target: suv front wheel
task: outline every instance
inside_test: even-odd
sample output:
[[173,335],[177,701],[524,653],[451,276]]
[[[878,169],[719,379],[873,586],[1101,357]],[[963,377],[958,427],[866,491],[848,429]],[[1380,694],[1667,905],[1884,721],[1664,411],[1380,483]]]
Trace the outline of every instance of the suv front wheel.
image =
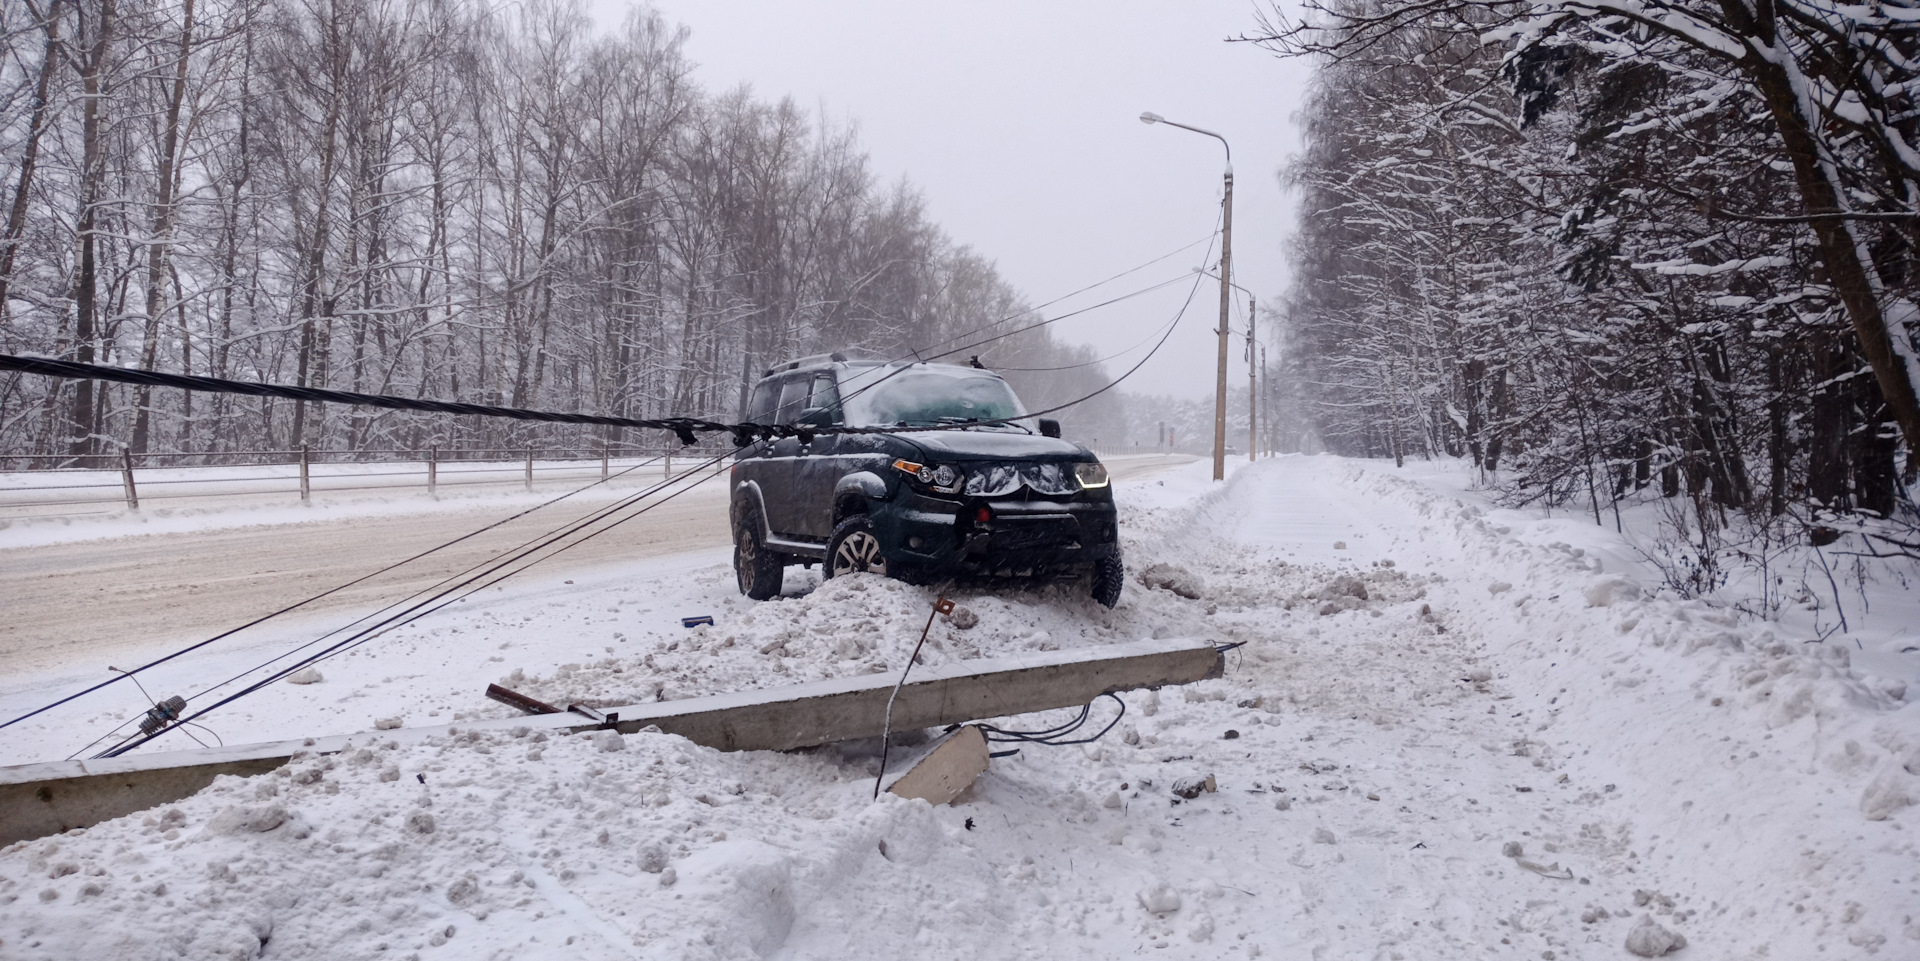
[[887,565],[878,539],[867,516],[862,514],[850,516],[836,525],[827,543],[826,561],[823,565],[823,576],[827,578],[858,572],[868,572],[884,576],[888,574]]
[[1124,564],[1117,553],[1113,556],[1095,561],[1091,575],[1091,593],[1094,599],[1104,607],[1113,608],[1120,598],[1124,584]]
[[757,512],[749,512],[743,517],[737,529],[733,562],[740,592],[753,600],[767,600],[778,594],[783,586],[784,565],[780,557],[768,550],[762,539],[760,518]]

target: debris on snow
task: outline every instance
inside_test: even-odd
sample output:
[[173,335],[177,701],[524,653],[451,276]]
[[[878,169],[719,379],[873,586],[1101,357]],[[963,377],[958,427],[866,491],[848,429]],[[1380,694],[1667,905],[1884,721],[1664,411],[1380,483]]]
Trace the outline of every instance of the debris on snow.
[[1640,586],[1620,576],[1610,576],[1597,579],[1586,588],[1584,595],[1587,606],[1591,608],[1606,608],[1617,602],[1637,599],[1641,593]]
[[1889,768],[1870,782],[1860,800],[1860,810],[1868,821],[1884,821],[1898,811],[1915,803],[1902,774],[1897,769]]
[[273,830],[289,820],[289,811],[279,805],[250,806],[242,805],[225,809],[210,818],[204,831],[212,835],[231,835],[245,833],[261,833]]
[[1166,590],[1188,599],[1199,599],[1203,593],[1203,585],[1193,573],[1184,567],[1167,563],[1155,563],[1144,569],[1138,577],[1141,583],[1150,588]]
[[616,730],[604,730],[596,733],[593,738],[594,747],[599,751],[609,753],[626,751],[626,739]]
[[286,680],[289,684],[302,685],[308,685],[323,681],[323,676],[316,668],[309,666],[288,676]]
[[956,604],[951,612],[946,615],[946,620],[954,627],[961,630],[970,630],[979,624],[979,616],[969,608]]
[[1148,912],[1157,916],[1162,916],[1178,912],[1182,906],[1182,898],[1178,891],[1164,881],[1160,881],[1140,891],[1137,896],[1139,902]]
[[1687,942],[1684,936],[1669,930],[1655,921],[1651,916],[1643,914],[1627,936],[1625,946],[1628,952],[1638,957],[1651,958],[1659,957],[1686,947]]
[[1327,599],[1339,597],[1351,597],[1363,602],[1369,599],[1366,583],[1359,577],[1351,574],[1342,574],[1337,576],[1320,589],[1318,596]]
[[1213,793],[1217,791],[1217,783],[1214,775],[1210,775],[1186,777],[1175,780],[1171,789],[1173,794],[1184,799],[1192,799],[1197,797],[1202,793]]
[[1520,857],[1514,857],[1515,865],[1521,868],[1544,877],[1559,880],[1569,880],[1573,878],[1573,873],[1569,870],[1561,867],[1557,861],[1547,865],[1542,865],[1536,862]]
[[377,719],[374,723],[375,730],[392,730],[400,728],[403,723],[403,718],[398,716]]

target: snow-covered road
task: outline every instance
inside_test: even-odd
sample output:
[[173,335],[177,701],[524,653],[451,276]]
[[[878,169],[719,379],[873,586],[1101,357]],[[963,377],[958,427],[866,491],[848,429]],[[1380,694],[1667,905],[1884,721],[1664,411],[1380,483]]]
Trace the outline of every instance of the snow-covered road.
[[[928,662],[1188,633],[1241,642],[1223,679],[1127,696],[1128,716],[1102,741],[1004,757],[953,807],[870,797],[873,759],[854,750],[723,755],[667,736],[534,738],[462,732],[421,747],[395,747],[369,729],[379,716],[420,724],[509,713],[476,695],[492,679],[547,699],[613,704],[900,668],[925,619],[932,592],[876,578],[788,579],[789,596],[756,606],[736,596],[722,550],[570,574],[488,596],[325,666],[323,683],[266,690],[227,718],[229,741],[293,734],[369,730],[361,749],[249,780],[229,779],[171,808],[0,850],[0,957],[1088,958],[1157,953],[1233,958],[1613,958],[1684,935],[1680,958],[1915,957],[1920,951],[1920,862],[1914,843],[1920,724],[1897,677],[1854,670],[1839,644],[1807,644],[1790,626],[1742,620],[1711,604],[1662,596],[1619,537],[1581,521],[1489,509],[1446,473],[1299,456],[1238,467],[1227,485],[1208,484],[1203,463],[1117,485],[1133,582],[1110,612],[1071,591],[955,595],[980,623],[934,628]],[[63,754],[133,708],[130,702],[33,730]],[[1221,789],[1185,802],[1169,794],[1174,779],[1211,773]],[[683,631],[678,616],[711,612],[715,626]],[[7,712],[32,699],[16,687],[0,698]],[[1066,714],[1000,721],[1045,728]],[[1193,587],[1191,599],[1140,581]],[[249,657],[292,637],[262,638]]]

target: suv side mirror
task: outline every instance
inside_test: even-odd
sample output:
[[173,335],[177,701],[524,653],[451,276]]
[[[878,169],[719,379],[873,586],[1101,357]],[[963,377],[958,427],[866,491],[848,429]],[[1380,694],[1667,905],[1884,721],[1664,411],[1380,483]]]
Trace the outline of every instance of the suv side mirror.
[[1042,436],[1053,438],[1059,438],[1061,435],[1061,428],[1060,424],[1057,420],[1046,418],[1041,418],[1038,422],[1040,432]]
[[834,421],[833,413],[830,409],[822,407],[815,407],[804,409],[794,421],[794,426],[831,427]]

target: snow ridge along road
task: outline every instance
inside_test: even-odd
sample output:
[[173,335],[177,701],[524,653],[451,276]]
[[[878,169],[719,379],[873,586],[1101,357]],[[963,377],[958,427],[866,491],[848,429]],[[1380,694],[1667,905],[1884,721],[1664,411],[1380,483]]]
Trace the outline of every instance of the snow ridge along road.
[[[1208,484],[1203,463],[1119,485],[1132,581],[1111,613],[1068,589],[957,596],[979,625],[937,624],[924,656],[930,663],[1198,632],[1242,642],[1224,679],[1127,697],[1129,716],[1102,742],[1004,757],[952,808],[869,796],[872,759],[853,747],[796,754],[720,754],[665,735],[541,737],[464,731],[418,746],[393,745],[371,730],[352,752],[297,760],[280,775],[225,780],[176,806],[0,851],[0,957],[229,956],[424,957],[443,944],[465,957],[1111,957],[1165,950],[1206,957],[1613,959],[1686,941],[1679,958],[1911,957],[1920,945],[1913,823],[1920,746],[1913,706],[1886,684],[1863,683],[1840,656],[1703,603],[1658,596],[1623,544],[1595,550],[1539,541],[1557,526],[1334,458],[1285,458],[1238,469],[1227,485]],[[823,583],[794,571],[785,597],[757,605],[737,600],[722,550],[531,582],[409,630],[386,650],[340,658],[319,685],[275,688],[233,722],[268,737],[298,705],[325,705],[330,734],[421,711],[502,717],[507,709],[439,686],[487,655],[494,678],[543,699],[609,704],[900,669],[917,636],[932,592],[862,575]],[[1181,801],[1169,792],[1175,779],[1212,774],[1221,790]],[[1070,715],[1053,712],[1000,723],[1044,728]],[[714,613],[715,626],[680,630],[681,613]]]

